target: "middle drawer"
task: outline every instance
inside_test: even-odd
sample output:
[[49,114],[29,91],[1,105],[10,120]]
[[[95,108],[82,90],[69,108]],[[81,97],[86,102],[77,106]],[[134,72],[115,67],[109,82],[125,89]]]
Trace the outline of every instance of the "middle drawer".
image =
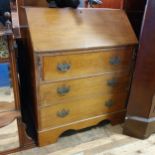
[[127,91],[129,87],[130,80],[130,76],[129,71],[125,71],[127,72],[114,72],[102,75],[102,76],[91,77],[87,78],[70,80],[63,81],[48,84],[50,83],[40,85],[40,91],[39,89],[40,95],[40,102],[39,106],[53,105],[56,104],[63,102],[64,100],[71,101],[82,97],[83,96],[87,96],[96,94],[100,94],[102,95],[105,93],[110,93],[122,91]]

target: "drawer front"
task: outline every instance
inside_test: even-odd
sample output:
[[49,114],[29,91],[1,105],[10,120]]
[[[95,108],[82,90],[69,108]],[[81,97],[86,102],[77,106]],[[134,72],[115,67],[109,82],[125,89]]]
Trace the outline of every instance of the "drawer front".
[[87,98],[80,100],[76,100],[73,102],[63,102],[63,103],[51,106],[49,106],[42,108],[39,109],[39,129],[42,129],[56,127],[70,123],[97,116],[103,114],[111,112],[115,112],[121,110],[125,108],[125,106],[127,98],[127,93],[121,93],[119,94],[114,94],[102,96],[90,96]]
[[128,91],[130,80],[130,76],[129,72],[113,72],[115,73],[106,74],[102,76],[100,76],[88,78],[74,80],[70,80],[59,82],[58,82],[47,84],[40,85],[40,106],[48,105],[52,105],[60,103],[66,100],[70,102],[82,97],[86,97],[91,95],[98,94],[102,95],[105,93],[111,93],[123,91]]
[[43,80],[52,81],[56,81],[70,78],[83,77],[90,75],[99,74],[106,72],[109,72],[119,70],[123,70],[127,68],[131,64],[132,56],[132,51],[131,47],[126,49],[116,50],[109,51],[111,50],[106,51],[90,53],[76,54],[67,55],[51,56],[43,56],[42,63],[43,64],[42,69],[42,78]]

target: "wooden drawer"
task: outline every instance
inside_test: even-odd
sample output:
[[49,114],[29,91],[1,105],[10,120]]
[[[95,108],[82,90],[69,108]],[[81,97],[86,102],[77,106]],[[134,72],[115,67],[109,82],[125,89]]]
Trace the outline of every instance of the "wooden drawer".
[[131,63],[132,55],[132,49],[130,48],[125,48],[127,49],[111,50],[103,51],[91,53],[92,52],[87,53],[75,54],[66,55],[50,56],[43,56],[43,60],[42,73],[42,79],[45,80],[57,81],[65,79],[80,77],[85,77],[89,75],[100,74],[106,72],[121,70],[128,68]]
[[101,95],[102,96],[94,96],[92,95],[86,98],[80,99],[73,102],[64,102],[61,104],[59,104],[51,106],[47,106],[39,109],[39,129],[42,129],[55,127],[70,123],[81,120],[97,116],[105,113],[114,112],[124,109],[125,107],[126,102],[127,98],[127,93],[121,93],[119,94],[115,93],[112,94],[106,94],[105,96]]
[[106,74],[101,76],[86,78],[73,80],[69,80],[60,82],[51,83],[40,85],[40,106],[49,105],[49,104],[52,105],[63,102],[65,100],[70,101],[70,102],[82,97],[83,96],[87,96],[97,94],[103,95],[105,93],[111,93],[123,91],[128,91],[130,80],[130,76],[129,72],[125,71],[127,72],[115,72]]

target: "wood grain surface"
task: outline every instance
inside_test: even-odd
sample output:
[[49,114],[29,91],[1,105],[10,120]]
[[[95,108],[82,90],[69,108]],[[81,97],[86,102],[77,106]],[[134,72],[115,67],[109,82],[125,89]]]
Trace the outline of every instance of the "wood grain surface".
[[154,62],[155,56],[155,48],[154,44],[155,40],[155,34],[154,36],[155,30],[155,20],[152,19],[155,18],[155,1],[151,0],[149,0],[144,21],[141,38],[140,41],[140,46],[137,57],[137,61],[135,69],[135,73],[133,79],[132,85],[130,98],[129,101],[128,111],[128,115],[133,115],[141,117],[149,118],[150,117],[155,117],[155,112],[151,111],[151,107],[152,108],[154,109],[155,105],[154,104],[153,99],[155,92],[155,60]]
[[58,138],[64,131],[73,130],[80,130],[80,129],[89,127],[94,126],[100,123],[104,120],[110,120],[112,125],[114,125],[118,123],[122,123],[124,120],[124,119],[126,112],[127,111],[123,110],[118,112],[105,114],[94,117],[87,119],[79,121],[73,122],[64,126],[60,126],[59,128],[51,128],[46,130],[42,130],[38,131],[39,146],[43,146],[48,144],[55,143],[58,139]]
[[[128,69],[131,67],[133,52],[132,48],[129,48],[125,49],[121,49],[105,50],[97,52],[91,53],[65,55],[61,56],[62,55],[54,56],[43,56],[42,67],[42,79],[45,80],[51,81],[60,80],[78,77],[83,76],[87,77],[88,76],[107,72],[111,72],[116,71]],[[58,65],[63,64],[65,63],[70,65],[70,70],[69,68],[66,72],[62,72],[58,70]],[[118,64],[111,64],[111,60],[115,58],[119,60]]]
[[[126,102],[128,95],[128,93],[124,92],[122,93],[116,93],[101,95],[92,95],[88,97],[84,97],[73,101],[65,101],[60,104],[55,105],[51,106],[44,107],[39,109],[39,123],[40,129],[50,128],[63,125],[66,124],[71,123],[75,121],[84,119],[94,117],[98,115],[104,114],[121,110],[125,108]],[[63,110],[68,111],[68,115],[62,118],[58,116],[58,113],[62,112]],[[110,101],[114,102],[111,104],[114,104],[113,105],[109,107],[105,105]]]
[[34,52],[47,52],[66,50],[81,49],[98,48],[102,48],[118,46],[136,45],[137,41],[136,37],[133,31],[126,15],[124,11],[120,10],[115,10],[93,9],[76,9],[76,10],[65,8],[67,9],[59,9],[37,8],[26,8],[26,12],[29,29],[30,32],[33,49]]
[[[143,21],[143,27],[141,33],[140,44],[136,62],[135,71],[131,88],[131,90],[127,112],[127,116],[129,116],[125,124],[124,133],[131,136],[137,137],[143,139],[148,138],[151,134],[155,132],[155,104],[154,100],[155,90],[155,58],[155,34],[154,36],[155,30],[155,20],[153,20],[155,17],[155,1],[153,0],[148,0],[147,2],[145,14]],[[138,117],[138,120],[134,118],[134,119],[131,118],[134,116]]]
[[[39,106],[52,105],[60,103],[64,101],[64,100],[71,101],[78,99],[85,96],[86,97],[88,97],[92,95],[103,95],[107,93],[115,93],[121,91],[126,91],[126,93],[129,89],[131,75],[128,71],[126,72],[114,72],[100,76],[95,77],[85,78],[73,80],[62,81],[54,83],[49,83],[40,85],[39,91],[40,97]],[[58,91],[58,89],[63,89],[61,88],[65,88],[70,90],[68,92],[64,94],[60,94]]]
[[[126,102],[128,98],[128,91],[124,89],[127,82],[130,82],[130,74],[132,71],[135,45],[137,44],[137,40],[125,13],[121,10],[88,9],[79,9],[75,10],[67,8],[63,9],[33,8],[26,8],[27,19],[29,27],[27,42],[29,47],[27,54],[28,63],[26,68],[28,69],[27,75],[29,80],[28,84],[31,88],[29,90],[31,94],[33,105],[30,103],[30,107],[34,108],[35,122],[38,134],[38,145],[43,145],[55,142],[60,134],[69,129],[81,129],[90,126],[95,125],[104,119],[110,120],[112,124],[118,123],[124,119],[125,113]],[[69,97],[60,100],[56,93],[58,90],[58,84],[65,84],[68,80],[71,85],[70,88],[74,88]],[[106,84],[107,80],[115,76],[105,77],[109,74],[114,75],[119,77],[121,81],[120,90],[118,86],[117,91],[108,90]],[[40,134],[40,129],[42,133],[42,137]],[[69,91],[66,87],[65,91]],[[88,85],[89,90],[86,89]],[[51,90],[55,92],[50,93]]]

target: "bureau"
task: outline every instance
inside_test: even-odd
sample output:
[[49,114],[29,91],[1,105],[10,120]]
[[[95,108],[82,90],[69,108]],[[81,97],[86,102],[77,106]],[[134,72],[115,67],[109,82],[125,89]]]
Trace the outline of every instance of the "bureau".
[[113,125],[120,122],[124,119],[128,97],[133,68],[134,57],[137,40],[125,13],[121,10],[87,9],[79,9],[75,10],[66,8],[66,9],[31,8],[30,8],[26,7],[26,14],[28,26],[27,35],[27,42],[28,48],[26,52],[26,56],[27,62],[25,71],[25,75],[28,81],[29,91],[31,98],[30,103],[26,106],[30,107],[34,117],[37,135],[38,144],[41,146],[55,142],[62,133],[72,129],[76,130],[95,125],[106,119],[110,120]]

